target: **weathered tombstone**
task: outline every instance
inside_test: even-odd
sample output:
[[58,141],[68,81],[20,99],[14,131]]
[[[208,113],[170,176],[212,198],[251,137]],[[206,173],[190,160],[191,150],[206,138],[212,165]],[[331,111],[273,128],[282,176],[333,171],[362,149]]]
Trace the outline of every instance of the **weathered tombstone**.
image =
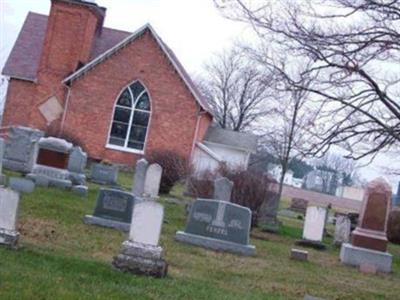
[[278,193],[271,193],[271,195],[267,200],[266,198],[260,207],[259,214],[257,219],[258,225],[262,231],[265,231],[275,233],[279,231],[280,224],[277,217],[280,199]]
[[301,213],[305,214],[306,210],[308,206],[308,201],[300,198],[293,198],[291,202],[290,209]]
[[0,244],[6,245],[12,247],[16,247],[18,242],[19,234],[16,230],[16,225],[17,217],[19,202],[19,194],[13,190],[7,189],[0,187]]
[[230,202],[231,201],[231,197],[233,186],[233,182],[229,180],[230,179],[223,177],[219,177],[221,178],[217,178],[214,182],[214,194],[213,199]]
[[88,187],[84,185],[77,185],[72,187],[72,192],[73,192],[78,195],[84,197],[86,197],[88,194]]
[[112,189],[108,189],[102,188],[99,192],[95,209],[93,215],[86,215],[84,218],[84,223],[89,224],[96,225],[113,228],[124,231],[129,231],[129,229],[132,217],[132,211],[135,201],[135,197],[131,194],[120,190]]
[[132,221],[129,234],[129,240],[123,242],[120,254],[114,257],[113,264],[119,270],[161,278],[166,276],[168,266],[164,259],[164,250],[158,245],[163,221],[164,209],[162,205],[153,201],[145,201],[135,205],[133,212]]
[[3,139],[1,137],[0,140],[0,185],[4,185],[6,180],[5,181],[5,176],[6,175],[2,174],[2,170],[3,160],[5,144]]
[[350,239],[351,227],[351,223],[350,219],[347,215],[343,215],[341,214],[336,217],[336,220],[334,241],[335,245],[339,246],[343,243],[348,243]]
[[145,178],[143,196],[144,194],[144,197],[153,199],[158,197],[160,187],[162,172],[162,167],[158,164],[151,164],[147,169]]
[[139,197],[139,198],[143,197],[145,181],[147,169],[149,164],[148,164],[147,160],[143,159],[140,159],[136,164],[135,172],[134,176],[133,187],[132,192],[135,197]]
[[340,255],[341,262],[348,265],[359,267],[363,264],[367,264],[376,266],[377,271],[386,272],[391,272],[392,255],[387,252],[387,244],[388,240],[386,235],[388,218],[391,207],[390,203],[392,194],[390,185],[381,177],[369,183],[363,201],[358,225],[352,234],[352,244],[346,243],[342,244]]
[[82,149],[79,146],[73,147],[71,152],[69,156],[68,165],[67,169],[71,172],[76,173],[84,173],[87,161],[87,155],[84,151],[83,153]]
[[308,246],[313,247],[317,249],[325,249],[325,245],[322,242],[324,232],[327,210],[325,207],[309,206],[307,207],[304,225],[303,230],[303,236],[302,240],[296,242],[296,244],[304,246]]
[[11,177],[9,180],[9,186],[12,190],[23,193],[30,193],[34,191],[35,187],[35,186],[34,182],[28,179],[16,177]]
[[9,136],[6,143],[5,151],[3,161],[4,167],[14,171],[20,172],[27,173],[31,172],[37,155],[38,149],[37,144],[40,138],[45,134],[41,131],[25,127],[11,127],[9,131]]
[[91,181],[96,182],[94,183],[104,184],[115,185],[117,184],[118,174],[118,168],[115,166],[96,163],[92,165],[91,172]]
[[294,260],[304,261],[308,261],[308,251],[293,248],[292,250],[291,248],[291,254],[290,258]]
[[246,255],[255,255],[255,247],[249,244],[249,238],[251,223],[251,212],[249,208],[223,201],[201,199],[197,199],[194,203],[190,213],[186,228],[184,232],[180,231],[176,233],[175,239],[179,241],[219,251],[224,251]]

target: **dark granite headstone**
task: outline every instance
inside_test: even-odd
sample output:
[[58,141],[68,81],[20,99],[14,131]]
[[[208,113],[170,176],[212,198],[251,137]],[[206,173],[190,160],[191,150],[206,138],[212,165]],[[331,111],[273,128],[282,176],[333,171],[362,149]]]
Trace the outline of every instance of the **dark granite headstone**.
[[108,227],[119,229],[124,231],[128,231],[131,223],[133,207],[135,202],[134,196],[130,193],[125,192],[120,190],[112,189],[100,189],[96,205],[93,216],[85,215],[85,223],[93,224]]
[[102,184],[107,184],[114,185],[117,183],[118,173],[118,169],[116,166],[101,164],[93,164],[91,170],[91,180],[94,182]]
[[198,199],[193,204],[185,232],[178,231],[176,235],[177,240],[216,250],[228,251],[248,255],[255,255],[255,247],[249,244],[249,237],[251,222],[251,213],[250,209],[238,205],[223,201]]

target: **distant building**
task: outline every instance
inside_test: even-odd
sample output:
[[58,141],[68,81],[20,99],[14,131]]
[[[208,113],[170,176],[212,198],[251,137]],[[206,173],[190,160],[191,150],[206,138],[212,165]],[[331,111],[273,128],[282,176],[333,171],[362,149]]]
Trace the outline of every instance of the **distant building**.
[[309,190],[335,195],[337,187],[342,184],[342,178],[337,175],[336,173],[328,171],[316,169],[310,172],[305,176],[304,181],[303,187]]
[[[287,170],[285,174],[283,183],[287,185],[293,186],[301,188],[303,183],[303,179],[297,178],[294,177],[294,173],[291,169]],[[281,178],[282,171],[282,167],[280,165],[274,164],[269,164],[268,168],[268,172],[273,178],[279,182]]]
[[361,201],[363,200],[365,191],[363,188],[346,186],[341,186],[336,189],[336,196],[351,199]]
[[217,170],[223,163],[231,169],[240,169],[247,170],[249,162],[250,155],[255,153],[257,149],[257,136],[247,133],[237,132],[215,127],[209,127],[202,142],[197,142],[193,154],[193,160],[192,160],[195,173],[200,174],[207,171],[213,172]]

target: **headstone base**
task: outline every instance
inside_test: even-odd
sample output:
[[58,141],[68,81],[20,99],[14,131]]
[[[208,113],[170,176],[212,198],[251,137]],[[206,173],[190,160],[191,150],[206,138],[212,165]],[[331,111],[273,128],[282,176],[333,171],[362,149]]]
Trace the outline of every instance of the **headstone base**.
[[113,228],[121,231],[128,232],[130,228],[130,224],[113,220],[107,219],[102,218],[90,215],[86,215],[84,218],[84,223],[91,225],[96,225],[109,228]]
[[247,256],[253,256],[256,254],[256,250],[255,246],[251,245],[245,245],[224,241],[212,238],[210,238],[178,231],[175,236],[175,239],[178,241],[206,248],[218,251],[224,251]]
[[168,269],[168,265],[163,257],[163,250],[160,246],[155,246],[129,241],[125,241],[122,245],[121,251],[119,255],[115,256],[112,263],[114,267],[124,272],[128,272],[136,274],[150,276],[158,278],[162,278],[166,276]]
[[8,246],[12,248],[17,248],[19,237],[19,233],[15,231],[11,231],[3,229],[0,229],[0,245],[4,245]]
[[72,187],[72,183],[71,180],[66,179],[62,179],[52,178],[48,176],[40,174],[30,173],[26,175],[26,177],[35,182],[37,185],[46,187],[51,186],[64,189],[68,189]]
[[354,246],[348,243],[344,243],[341,248],[340,255],[340,261],[344,264],[359,267],[364,264],[372,265],[376,267],[377,271],[387,273],[391,272],[392,259],[392,255],[387,252],[382,252]]
[[72,192],[75,193],[75,194],[80,196],[85,197],[88,195],[88,187],[84,185],[76,185],[78,186],[73,186],[72,188]]
[[326,249],[326,245],[319,241],[315,241],[304,239],[303,239],[296,241],[295,244],[301,246],[313,248],[319,250],[324,250]]
[[304,261],[308,261],[308,251],[297,249],[293,249],[295,248],[291,249],[291,254],[290,258],[294,260]]

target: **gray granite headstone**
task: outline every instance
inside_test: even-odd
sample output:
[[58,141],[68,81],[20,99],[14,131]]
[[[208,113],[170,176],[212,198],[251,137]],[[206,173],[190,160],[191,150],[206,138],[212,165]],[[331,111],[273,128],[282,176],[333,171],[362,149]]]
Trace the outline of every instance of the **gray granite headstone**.
[[72,150],[69,157],[68,165],[68,169],[70,172],[77,173],[84,173],[87,161],[87,154],[84,152],[82,150],[79,146],[75,146]]
[[23,193],[30,193],[34,191],[35,187],[35,185],[33,181],[28,179],[16,177],[11,177],[9,180],[9,186],[12,190]]
[[41,137],[45,134],[41,131],[25,127],[11,127],[9,131],[9,136],[6,143],[5,151],[3,161],[4,167],[14,171],[22,172],[27,173],[31,172],[32,168],[37,156],[38,148],[38,142]]
[[113,185],[117,184],[118,174],[118,168],[115,166],[96,163],[92,165],[91,172],[91,180],[94,182],[102,184],[108,184]]
[[218,200],[230,202],[231,201],[231,197],[233,185],[233,182],[229,180],[230,179],[224,177],[220,177],[214,181],[214,194],[213,198]]
[[19,234],[16,230],[16,225],[17,217],[19,202],[19,194],[15,191],[7,189],[0,187],[0,244],[7,245],[13,247],[17,245]]
[[92,224],[119,229],[119,230],[128,231],[129,229],[132,217],[132,212],[135,201],[134,196],[130,193],[125,192],[120,190],[112,189],[107,189],[103,188],[105,189],[100,189],[96,205],[93,216],[88,215],[84,218],[85,223]]
[[277,217],[280,199],[278,193],[271,193],[270,197],[265,199],[260,207],[259,212],[257,219],[258,224],[261,230],[275,233],[279,231],[279,222]]
[[212,249],[231,252],[246,255],[255,255],[255,247],[249,244],[249,238],[251,222],[251,212],[249,208],[223,201],[199,199],[194,202],[185,231],[185,232],[178,231],[176,235],[177,240]]
[[146,197],[155,198],[157,198],[159,193],[160,186],[162,173],[162,167],[158,164],[151,164],[147,169],[145,178],[143,195]]
[[134,176],[132,192],[136,197],[142,197],[144,192],[144,188],[146,176],[147,169],[149,164],[146,159],[140,159],[136,164],[135,172]]
[[340,245],[343,243],[348,243],[350,240],[351,227],[351,223],[350,218],[346,215],[338,215],[336,219],[335,231],[334,242],[335,245]]

